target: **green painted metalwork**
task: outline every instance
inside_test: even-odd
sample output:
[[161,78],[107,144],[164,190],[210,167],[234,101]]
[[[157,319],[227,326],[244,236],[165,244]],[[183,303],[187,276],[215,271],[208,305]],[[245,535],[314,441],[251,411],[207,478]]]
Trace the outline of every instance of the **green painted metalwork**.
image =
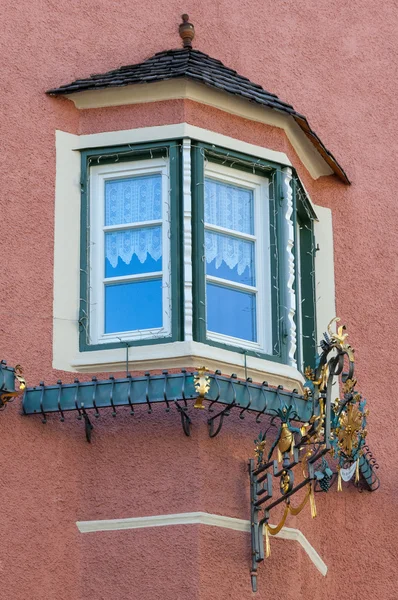
[[0,363],[0,396],[4,393],[11,392],[15,392],[15,368],[11,367],[7,365],[6,361],[2,360]]
[[[129,407],[132,411],[136,405],[146,405],[151,411],[152,405],[162,403],[168,408],[176,404],[187,407],[189,400],[194,400],[199,397],[194,384],[195,373],[183,371],[179,373],[166,373],[155,375],[147,374],[139,377],[111,378],[104,380],[93,379],[86,382],[75,381],[71,384],[63,384],[59,381],[54,385],[47,386],[43,383],[38,386],[25,389],[22,406],[24,415],[40,414],[45,420],[48,413],[58,413],[62,417],[64,413],[72,411],[92,411],[96,413],[105,408]],[[208,375],[210,382],[210,389],[203,398],[209,402],[238,410],[242,418],[246,412],[254,413],[257,418],[264,414],[271,415],[287,403],[294,406],[299,417],[304,422],[309,418],[313,409],[312,404],[296,391],[288,391],[281,387],[275,388],[266,383],[256,384],[249,379],[245,381],[239,380],[236,376],[224,377],[217,373]]]
[[[22,370],[20,366],[12,367],[7,366],[6,361],[2,360],[0,363],[0,410],[4,409],[6,404],[13,401],[21,392],[26,387],[24,378],[22,376]],[[15,381],[18,380],[20,385],[18,390],[15,389]]]
[[[314,411],[306,423],[298,428],[296,424],[300,419],[295,405],[287,403],[277,410],[272,411],[274,415],[270,422],[254,441],[256,459],[249,459],[252,551],[251,581],[253,592],[257,591],[257,579],[258,565],[270,554],[269,535],[276,535],[284,527],[289,514],[297,516],[308,503],[311,509],[311,517],[316,518],[315,492],[328,492],[337,481],[337,491],[342,491],[342,481],[352,481],[357,488],[376,492],[380,485],[376,472],[378,465],[366,443],[367,429],[367,416],[366,401],[356,389],[357,381],[354,376],[354,352],[348,341],[345,326],[339,326],[334,333],[331,326],[340,319],[336,318],[330,322],[320,344],[321,350],[315,370],[306,369],[307,382],[305,388]],[[279,505],[284,505],[283,515],[277,527],[269,524],[273,509]],[[302,495],[298,504],[292,504],[293,496],[305,488],[306,495]],[[264,550],[264,533],[266,546]]]

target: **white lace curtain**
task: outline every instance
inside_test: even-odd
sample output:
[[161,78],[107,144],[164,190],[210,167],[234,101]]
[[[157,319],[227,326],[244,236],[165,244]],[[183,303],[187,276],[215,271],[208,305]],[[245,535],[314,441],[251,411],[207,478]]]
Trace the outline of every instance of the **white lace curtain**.
[[107,181],[105,185],[105,225],[115,225],[161,219],[161,174],[155,174],[146,176],[134,177],[123,179],[118,179]]
[[[105,225],[117,225],[161,219],[162,213],[162,200],[161,177],[160,173],[152,175],[111,180],[105,183]],[[105,248],[106,257],[112,266],[116,268],[119,258],[126,264],[130,264],[134,253],[141,263],[145,262],[149,254],[156,262],[162,255],[161,227],[144,228],[106,233]]]
[[113,268],[117,268],[119,256],[124,263],[130,264],[134,253],[142,264],[146,261],[148,255],[156,261],[162,257],[162,250],[161,227],[154,228],[146,228],[108,233],[106,235],[106,257]]
[[253,191],[216,181],[211,179],[205,179],[205,222],[207,223],[234,230],[242,233],[253,234]]
[[[253,191],[210,179],[205,179],[205,223],[227,228],[242,233],[253,234]],[[206,231],[205,238],[206,262],[210,263],[216,260],[215,267],[219,268],[224,261],[231,270],[237,267],[238,275],[242,275],[247,267],[252,277],[253,259],[253,243],[226,235],[222,235]]]
[[211,263],[214,259],[216,269],[218,269],[224,261],[231,270],[237,267],[238,276],[242,275],[247,268],[249,269],[249,279],[251,280],[253,276],[253,242],[250,242],[225,235],[221,235],[206,231],[205,236],[205,248],[206,262]]

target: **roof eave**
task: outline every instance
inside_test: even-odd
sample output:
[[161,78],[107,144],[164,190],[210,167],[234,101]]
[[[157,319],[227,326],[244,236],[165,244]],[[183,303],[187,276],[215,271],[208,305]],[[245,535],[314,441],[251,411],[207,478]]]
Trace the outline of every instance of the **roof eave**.
[[193,82],[197,84],[199,83],[219,92],[225,93],[232,97],[238,98],[250,104],[253,104],[259,107],[268,108],[274,111],[282,113],[287,116],[293,117],[294,120],[331,170],[344,184],[350,185],[350,181],[344,170],[332,154],[326,147],[315,132],[311,128],[306,118],[295,111],[285,110],[283,106],[274,106],[271,102],[267,104],[246,97],[241,94],[234,94],[226,90],[212,84],[207,81],[198,82],[194,77],[190,77],[189,74],[175,74],[161,80],[161,82],[153,81],[140,81],[118,85],[87,86],[85,89],[69,89],[73,86],[64,86],[47,90],[46,94],[52,97],[66,97],[70,99],[77,95],[86,92],[100,91],[125,88],[129,86],[164,82],[177,79],[185,79]]

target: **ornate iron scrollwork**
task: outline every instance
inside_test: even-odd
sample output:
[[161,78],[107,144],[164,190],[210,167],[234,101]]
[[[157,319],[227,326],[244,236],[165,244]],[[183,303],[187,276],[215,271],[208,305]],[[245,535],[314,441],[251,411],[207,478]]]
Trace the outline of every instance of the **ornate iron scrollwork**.
[[[280,408],[272,411],[274,415],[268,426],[255,440],[255,459],[249,459],[249,468],[251,488],[252,590],[257,591],[257,565],[270,555],[269,536],[279,533],[286,521],[289,514],[298,515],[309,502],[312,517],[316,516],[314,491],[327,492],[337,479],[338,483],[337,489],[342,490],[341,481],[349,481],[355,477],[355,483],[359,484],[360,474],[370,490],[378,489],[378,481],[369,465],[368,449],[365,445],[367,416],[366,401],[355,389],[354,368],[354,351],[348,343],[344,325],[337,328],[336,334],[332,330],[332,324],[339,321],[336,317],[331,321],[321,343],[321,351],[315,371],[306,368],[305,398],[312,402],[312,413],[309,421],[299,426],[300,418],[293,405],[281,401]],[[272,509],[283,502],[285,506],[282,518],[277,526],[270,526],[269,521]],[[332,399],[333,385],[337,378],[341,386],[342,398]],[[292,499],[303,488],[307,490],[297,506],[293,506]],[[276,432],[267,454],[266,449],[275,428]],[[278,481],[279,493],[275,493],[275,480]],[[301,464],[301,470],[293,469]]]

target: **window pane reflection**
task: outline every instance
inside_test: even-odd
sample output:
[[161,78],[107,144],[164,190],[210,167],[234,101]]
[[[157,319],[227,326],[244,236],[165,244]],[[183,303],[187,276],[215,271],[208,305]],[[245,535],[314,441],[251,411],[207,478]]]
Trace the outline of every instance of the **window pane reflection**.
[[244,292],[221,286],[207,283],[206,289],[207,311],[207,329],[210,331],[233,337],[256,342],[255,304],[256,304],[255,294]]
[[162,327],[162,278],[144,281],[124,283],[105,286],[105,333],[111,333],[144,329],[158,328]]

